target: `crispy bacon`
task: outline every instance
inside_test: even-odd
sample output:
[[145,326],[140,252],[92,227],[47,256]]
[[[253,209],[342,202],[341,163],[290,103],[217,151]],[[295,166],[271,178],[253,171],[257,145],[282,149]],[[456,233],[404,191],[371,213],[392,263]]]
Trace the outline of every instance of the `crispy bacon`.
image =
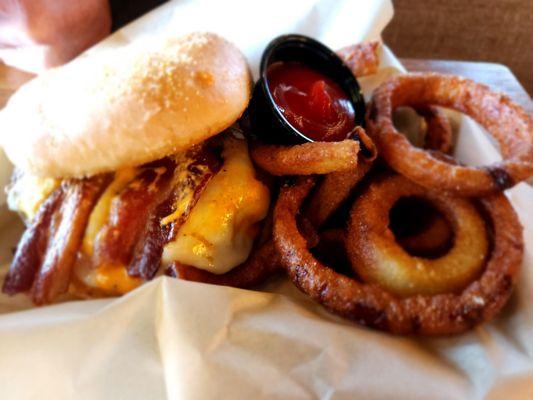
[[[184,157],[167,158],[145,165],[139,175],[134,179],[113,199],[108,220],[96,238],[93,262],[95,266],[104,265],[125,265],[130,276],[151,280],[159,268],[164,245],[173,238],[191,211],[212,176],[218,171],[221,163],[213,149],[204,146],[191,149]],[[168,222],[163,219],[172,214],[172,219]]]
[[[176,174],[176,179],[172,185],[170,194],[165,201],[161,202],[150,216],[147,224],[135,249],[133,259],[128,265],[127,269],[130,276],[139,277],[145,279],[152,279],[159,269],[164,245],[174,238],[196,204],[201,194],[210,180],[220,169],[221,161],[210,148],[204,148],[189,155],[190,163],[183,163],[176,168],[186,168],[185,179],[181,179],[180,173]],[[164,218],[173,213],[177,213],[171,222],[165,223]],[[180,207],[178,211],[176,205]]]
[[90,179],[65,181],[59,188],[55,190],[43,204],[33,222],[23,235],[17,250],[9,272],[4,282],[3,291],[9,294],[13,294],[30,290],[33,301],[37,304],[42,304],[50,302],[67,290],[74,261],[83,236],[90,212],[100,194],[109,182],[109,176],[100,176]]
[[54,191],[42,205],[33,222],[26,230],[21,238],[9,271],[4,281],[2,291],[7,294],[13,295],[17,293],[30,290],[33,284],[36,275],[41,264],[48,245],[51,224],[54,215],[61,204],[64,194],[64,190],[60,187]]
[[94,255],[95,265],[127,265],[131,260],[133,251],[151,214],[167,191],[176,166],[173,160],[166,158],[156,163],[152,163],[144,168],[141,173],[130,182],[112,202],[108,220],[98,235],[95,242]]
[[34,303],[39,304],[49,303],[68,290],[72,270],[78,250],[81,244],[90,213],[100,195],[109,182],[109,176],[102,175],[94,178],[74,181],[65,181],[62,185],[64,196],[61,206],[54,216],[50,231],[52,232],[43,261],[32,287],[31,294]]
[[[191,149],[184,157],[169,157],[143,166],[139,174],[134,178],[114,197],[106,224],[101,229],[95,239],[92,262],[95,268],[102,265],[125,265],[130,275],[147,280],[153,278],[159,269],[164,245],[174,238],[195,205],[210,179],[217,173],[222,164],[218,149],[212,144]],[[111,181],[111,175],[100,175],[89,179],[77,180],[65,180],[44,202],[35,218],[22,237],[9,272],[3,284],[3,292],[10,294],[29,291],[35,304],[49,303],[68,290],[72,270],[78,255],[90,215],[102,193]]]

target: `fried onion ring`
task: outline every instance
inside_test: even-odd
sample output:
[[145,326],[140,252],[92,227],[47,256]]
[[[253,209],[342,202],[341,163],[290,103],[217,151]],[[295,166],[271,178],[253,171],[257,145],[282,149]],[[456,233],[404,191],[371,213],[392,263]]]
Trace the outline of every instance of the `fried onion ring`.
[[347,139],[339,142],[313,142],[292,146],[262,145],[257,146],[251,149],[251,156],[255,163],[261,168],[270,174],[279,176],[288,175],[300,175],[323,174],[354,168],[357,164],[358,155],[360,148],[359,142],[351,139]]
[[[447,191],[464,196],[480,196],[498,192],[530,177],[533,173],[533,121],[522,108],[503,95],[491,91],[488,87],[460,77],[429,73],[397,75],[385,82],[374,92],[367,116],[367,125],[370,135],[375,141],[380,154],[391,167],[403,175],[423,186]],[[392,113],[397,107],[404,106],[418,108],[429,104],[451,108],[469,115],[486,129],[499,143],[503,161],[492,165],[480,167],[469,167],[442,162],[426,151],[416,148],[409,143],[406,137],[396,130],[392,121]]]
[[378,70],[379,66],[379,52],[381,45],[379,41],[373,41],[369,42],[361,43],[341,48],[337,53],[340,57],[350,69],[355,76],[358,77],[375,74]]
[[325,176],[308,205],[305,212],[306,216],[315,228],[321,227],[331,216],[347,199],[357,185],[371,168],[373,162],[377,157],[377,149],[373,142],[362,127],[358,127],[356,131],[357,138],[362,145],[362,150],[359,154],[358,162],[356,166],[346,170],[333,172]]
[[[379,179],[371,183],[368,188],[353,205],[348,228],[348,243],[347,248],[353,269],[367,282],[380,284],[390,292],[399,296],[409,296],[419,294],[434,294],[458,291],[462,289],[478,275],[483,266],[488,250],[488,243],[485,223],[471,202],[466,199],[455,197],[425,189],[401,176],[397,175]],[[451,249],[443,256],[433,259],[412,256],[399,245],[389,226],[389,212],[399,199],[415,197],[429,200],[438,210],[447,216],[454,229],[454,241]]]
[[296,217],[302,203],[314,185],[314,178],[303,178],[295,186],[282,188],[274,212],[274,240],[281,257],[281,261],[293,283],[305,293],[335,313],[365,325],[398,334],[406,334],[413,333],[431,335],[456,334],[468,330],[482,322],[492,319],[506,303],[511,293],[523,256],[522,228],[514,211],[504,194],[497,194],[481,200],[482,205],[489,215],[494,231],[494,245],[483,273],[461,292],[435,295],[418,295],[405,298],[401,298],[389,293],[378,285],[363,283],[339,273],[317,261],[306,247],[306,241],[298,231]]
[[409,254],[420,257],[435,258],[446,253],[451,247],[453,243],[453,231],[451,226],[446,217],[434,210],[427,216],[427,209],[420,212],[420,203],[407,200],[407,208],[404,201],[398,201],[391,210],[390,215],[390,228],[394,233],[396,240]]
[[426,131],[424,141],[424,148],[426,149],[439,151],[446,154],[451,152],[452,148],[452,141],[453,137],[451,125],[447,117],[441,109],[431,106],[429,107],[420,107],[415,110],[424,120],[426,124]]
[[332,215],[348,198],[354,189],[356,185],[360,182],[370,169],[372,164],[371,162],[359,162],[355,168],[344,171],[335,172],[326,175],[312,196],[305,210],[305,214],[314,227],[320,228]]

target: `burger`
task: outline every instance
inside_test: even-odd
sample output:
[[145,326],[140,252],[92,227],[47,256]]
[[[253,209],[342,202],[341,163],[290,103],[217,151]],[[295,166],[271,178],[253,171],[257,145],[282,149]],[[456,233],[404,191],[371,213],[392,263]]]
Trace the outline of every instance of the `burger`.
[[0,143],[15,168],[7,193],[9,207],[21,215],[27,226],[16,251],[2,290],[9,294],[28,292],[36,304],[50,303],[68,293],[81,297],[94,297],[118,295],[129,291],[143,283],[178,266],[187,266],[206,274],[224,276],[248,259],[269,208],[270,196],[268,187],[258,177],[249,156],[247,143],[236,123],[247,107],[251,92],[251,76],[245,59],[236,47],[221,37],[208,33],[194,33],[160,43],[148,41],[81,57],[64,66],[46,72],[19,88],[0,115]]

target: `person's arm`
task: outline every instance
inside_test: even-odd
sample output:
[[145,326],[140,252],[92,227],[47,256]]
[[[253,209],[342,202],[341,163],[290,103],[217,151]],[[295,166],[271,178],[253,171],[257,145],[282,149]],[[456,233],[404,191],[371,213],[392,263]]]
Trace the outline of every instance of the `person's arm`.
[[111,16],[108,0],[1,0],[0,5],[0,60],[9,65],[29,71],[37,72],[45,68],[62,64],[68,61],[109,34],[111,29]]

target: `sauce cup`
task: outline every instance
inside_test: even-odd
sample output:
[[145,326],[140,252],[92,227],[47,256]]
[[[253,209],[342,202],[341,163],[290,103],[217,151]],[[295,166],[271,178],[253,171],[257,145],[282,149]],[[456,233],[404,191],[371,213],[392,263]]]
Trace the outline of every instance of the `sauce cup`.
[[[251,134],[261,141],[272,144],[298,144],[315,141],[291,124],[277,105],[269,87],[268,76],[269,67],[274,63],[283,62],[298,62],[330,78],[342,88],[352,104],[355,114],[355,126],[364,126],[365,108],[364,99],[359,85],[355,76],[336,53],[321,43],[311,38],[301,35],[291,34],[281,36],[271,41],[266,48],[262,56],[260,67],[260,78],[255,86],[249,110],[249,114],[251,126]],[[357,135],[351,135],[353,139],[358,140]],[[364,143],[360,143],[364,152],[365,147]]]

